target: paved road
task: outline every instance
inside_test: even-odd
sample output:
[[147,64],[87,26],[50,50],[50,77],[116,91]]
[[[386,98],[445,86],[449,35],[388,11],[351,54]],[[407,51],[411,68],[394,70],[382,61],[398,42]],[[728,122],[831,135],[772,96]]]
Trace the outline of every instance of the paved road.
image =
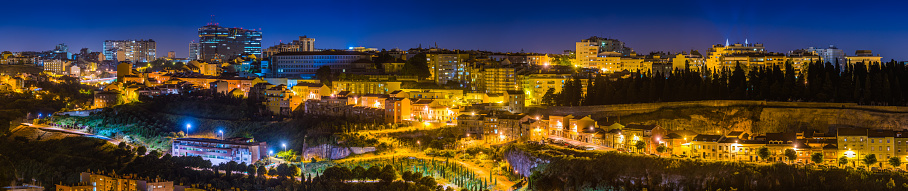
[[40,129],[46,131],[53,131],[65,133],[74,134],[80,135],[86,137],[96,138],[100,139],[105,140],[115,145],[119,144],[121,142],[120,141],[103,136],[88,133],[80,131],[74,130],[55,127],[44,125],[27,123],[23,123],[23,125],[27,125],[27,126]]

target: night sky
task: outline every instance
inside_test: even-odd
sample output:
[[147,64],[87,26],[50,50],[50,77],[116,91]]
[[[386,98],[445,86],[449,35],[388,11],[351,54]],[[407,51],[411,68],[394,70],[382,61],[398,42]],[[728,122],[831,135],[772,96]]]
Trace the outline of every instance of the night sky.
[[594,35],[619,39],[640,53],[660,50],[674,52],[693,49],[705,51],[710,45],[724,43],[727,37],[732,42],[764,43],[769,51],[782,52],[811,46],[824,47],[833,43],[850,55],[859,49],[869,49],[885,59],[908,60],[908,15],[904,9],[908,4],[904,1],[881,2],[832,0],[811,2],[793,1],[688,1],[684,0],[640,2],[629,0],[611,2],[602,0],[581,2],[563,1],[536,2],[532,1],[372,1],[321,0],[317,1],[213,1],[209,2],[181,1],[139,1],[127,0],[86,2],[71,0],[67,1],[4,1],[0,16],[0,51],[52,50],[55,44],[67,43],[73,53],[84,47],[99,52],[104,40],[153,39],[158,43],[157,55],[166,56],[167,51],[176,51],[178,57],[187,57],[189,41],[198,40],[197,28],[209,22],[212,14],[221,26],[262,29],[264,49],[282,40],[288,42],[302,35],[315,38],[317,49],[340,49],[352,46],[362,46],[382,49],[428,47],[436,43],[442,48],[457,49],[473,49],[508,52],[518,51],[556,53],[574,49],[574,42]]

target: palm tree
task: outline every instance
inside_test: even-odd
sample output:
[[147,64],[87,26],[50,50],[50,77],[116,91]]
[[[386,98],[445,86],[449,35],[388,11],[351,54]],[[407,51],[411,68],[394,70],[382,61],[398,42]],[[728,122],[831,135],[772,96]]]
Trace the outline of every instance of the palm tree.
[[864,163],[867,167],[869,169],[871,165],[872,165],[878,162],[877,158],[876,158],[875,154],[869,154],[868,156],[867,154],[863,160]]

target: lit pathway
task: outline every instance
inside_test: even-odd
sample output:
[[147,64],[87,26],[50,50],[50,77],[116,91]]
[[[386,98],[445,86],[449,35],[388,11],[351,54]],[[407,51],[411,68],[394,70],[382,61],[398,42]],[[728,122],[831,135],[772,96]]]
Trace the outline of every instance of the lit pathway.
[[[347,158],[335,161],[335,163],[340,163],[348,161],[357,160],[368,160],[381,158],[402,157],[412,157],[421,159],[426,160],[442,160],[446,158],[438,157],[434,158],[426,156],[421,153],[405,152],[398,152],[393,154],[377,155],[362,157]],[[488,177],[490,172],[489,172],[484,168],[478,167],[474,164],[461,161],[451,157],[451,161],[455,162],[463,166],[476,173],[478,177]],[[511,186],[515,184],[507,179],[507,177],[503,176],[495,176],[498,182],[494,190],[510,190]]]
[[[427,160],[435,159],[438,160],[445,158],[435,158],[429,157],[420,152],[413,152],[408,149],[402,151],[399,150],[393,154],[376,155],[368,156],[346,158],[333,161],[336,163],[340,163],[353,160],[368,160],[381,158],[400,157],[412,157]],[[417,124],[417,125],[401,128],[382,130],[378,130],[358,131],[357,134],[369,134],[374,135],[417,130],[430,130],[442,128],[443,127],[427,127]],[[488,177],[490,173],[486,168],[479,167],[474,164],[461,161],[451,157],[451,161],[455,162],[463,166],[477,174],[480,177]],[[515,183],[510,181],[504,176],[496,175],[495,177],[498,183],[493,190],[510,190]],[[383,138],[379,138],[379,141],[387,143],[392,145],[397,144],[389,137],[385,137]]]
[[100,139],[105,140],[115,145],[119,145],[120,141],[103,136],[88,133],[80,131],[74,130],[55,127],[43,125],[39,125],[28,123],[22,123],[24,124],[34,128],[37,128],[46,131],[55,131],[64,133],[75,134],[80,135],[86,137],[96,138]]
[[422,130],[429,130],[438,129],[442,127],[426,127],[422,125],[415,125],[417,126],[412,126],[399,128],[382,130],[368,130],[358,131],[355,133],[362,134],[385,134],[392,133],[409,131]]

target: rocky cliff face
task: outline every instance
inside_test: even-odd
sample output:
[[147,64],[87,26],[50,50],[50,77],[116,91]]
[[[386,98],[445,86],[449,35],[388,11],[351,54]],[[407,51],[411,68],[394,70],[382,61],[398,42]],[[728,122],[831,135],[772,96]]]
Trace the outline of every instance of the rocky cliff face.
[[908,107],[886,106],[864,106],[847,103],[811,103],[789,102],[733,101],[719,101],[678,102],[571,107],[552,107],[544,109],[538,109],[535,113],[539,115],[574,115],[575,117],[590,116],[595,119],[606,119],[624,124],[634,123],[645,124],[657,124],[669,130],[690,130],[702,133],[709,133],[733,131],[743,131],[755,133],[786,132],[792,132],[809,129],[825,132],[831,128],[842,127],[862,127],[876,129],[899,130],[908,129]]
[[764,108],[759,118],[758,124],[761,128],[755,130],[772,131],[784,130],[790,127],[802,127],[807,129],[811,129],[825,131],[832,127],[861,127],[875,129],[900,130],[908,128],[908,113],[900,112],[874,110],[856,109],[825,108]]
[[326,158],[334,160],[339,159],[345,158],[352,154],[361,154],[375,151],[375,147],[339,147],[327,144],[324,144],[313,147],[306,148],[302,155],[308,159],[315,157],[320,158]]
[[521,176],[528,177],[532,174],[533,170],[542,170],[535,168],[542,166],[550,162],[547,160],[532,156],[519,149],[513,149],[506,152],[504,156],[511,168],[518,172]]

